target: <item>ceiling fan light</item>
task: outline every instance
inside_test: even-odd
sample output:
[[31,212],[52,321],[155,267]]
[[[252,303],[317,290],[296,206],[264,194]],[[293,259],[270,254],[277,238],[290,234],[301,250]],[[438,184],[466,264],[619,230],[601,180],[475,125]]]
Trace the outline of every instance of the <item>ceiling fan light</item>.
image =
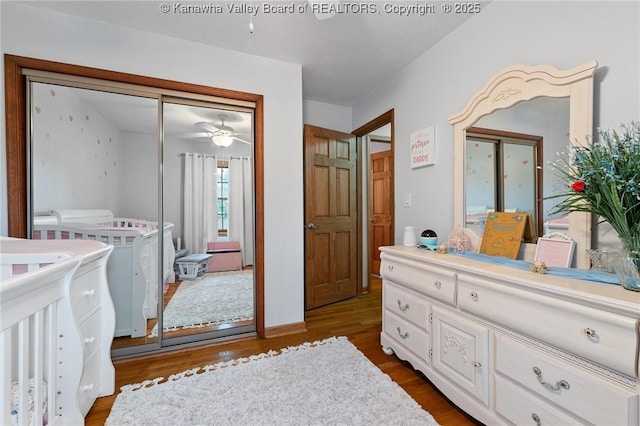
[[233,141],[232,137],[228,135],[217,135],[212,137],[213,143],[217,145],[217,146],[226,147],[230,146]]

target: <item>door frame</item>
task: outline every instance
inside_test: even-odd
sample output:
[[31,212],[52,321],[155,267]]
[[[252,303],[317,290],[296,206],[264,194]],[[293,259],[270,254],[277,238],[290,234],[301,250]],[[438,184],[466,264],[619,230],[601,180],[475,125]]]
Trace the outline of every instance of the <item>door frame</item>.
[[[369,207],[369,179],[365,180],[362,177],[364,162],[366,159],[367,177],[370,173],[369,156],[365,159],[361,153],[365,152],[363,145],[364,136],[381,127],[388,124],[391,126],[390,144],[391,154],[395,160],[395,134],[394,109],[391,109],[382,114],[351,132],[357,139],[357,151],[359,154],[357,158],[357,171],[360,184],[357,185],[358,206],[363,207],[365,199],[363,193],[363,186],[367,189],[366,194],[367,210]],[[395,190],[394,192],[395,172],[394,162],[392,162],[390,199],[389,201],[392,206],[391,210],[391,241],[395,240],[394,229],[395,231]],[[363,221],[359,219],[358,224],[358,255],[359,263],[363,260],[363,250],[365,250],[362,240],[363,232]],[[366,288],[370,290],[372,285],[371,281],[372,261],[371,255],[367,254],[366,284]],[[364,278],[359,288],[359,293],[364,293]],[[367,227],[367,243],[371,237],[369,225]],[[363,268],[359,266],[360,271]]]

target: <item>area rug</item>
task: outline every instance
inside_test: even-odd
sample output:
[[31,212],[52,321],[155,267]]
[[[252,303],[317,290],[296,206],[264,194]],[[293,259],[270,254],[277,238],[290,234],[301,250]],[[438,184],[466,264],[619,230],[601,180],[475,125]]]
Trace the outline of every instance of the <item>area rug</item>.
[[[235,321],[252,320],[254,313],[254,287],[252,270],[209,273],[192,281],[182,281],[163,313],[163,328],[164,332],[183,329],[203,327]],[[157,324],[152,330],[149,337],[157,336]]]
[[430,414],[424,410],[398,385],[372,363],[346,337],[333,337],[328,339],[190,370],[171,376],[165,381],[160,378],[122,387],[106,421],[106,425],[114,426],[135,425],[222,425],[228,426],[279,425],[438,425]]

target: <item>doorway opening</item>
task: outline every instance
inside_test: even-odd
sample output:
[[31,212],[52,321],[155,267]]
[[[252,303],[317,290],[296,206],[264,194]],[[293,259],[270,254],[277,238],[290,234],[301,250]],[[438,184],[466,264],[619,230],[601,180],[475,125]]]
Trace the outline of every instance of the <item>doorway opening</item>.
[[379,246],[394,245],[395,208],[394,181],[395,176],[394,165],[395,150],[394,137],[394,110],[392,109],[381,115],[352,132],[360,139],[359,147],[362,153],[363,162],[362,173],[362,221],[363,233],[362,244],[364,248],[363,277],[364,291],[370,291],[374,283],[379,283],[380,269],[380,255]]

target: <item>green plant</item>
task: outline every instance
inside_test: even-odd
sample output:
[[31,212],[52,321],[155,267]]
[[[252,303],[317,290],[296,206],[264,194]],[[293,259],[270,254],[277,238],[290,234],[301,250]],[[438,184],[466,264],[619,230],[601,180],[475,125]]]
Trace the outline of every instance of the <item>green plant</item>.
[[601,220],[609,223],[629,249],[633,251],[640,251],[640,186],[640,122],[632,122],[621,126],[620,130],[607,131],[598,129],[598,139],[588,146],[574,145],[570,146],[568,155],[562,155],[560,159],[552,165],[552,169],[559,174],[564,187],[558,193],[546,198],[563,198],[552,210],[552,213],[587,212],[599,216]]

